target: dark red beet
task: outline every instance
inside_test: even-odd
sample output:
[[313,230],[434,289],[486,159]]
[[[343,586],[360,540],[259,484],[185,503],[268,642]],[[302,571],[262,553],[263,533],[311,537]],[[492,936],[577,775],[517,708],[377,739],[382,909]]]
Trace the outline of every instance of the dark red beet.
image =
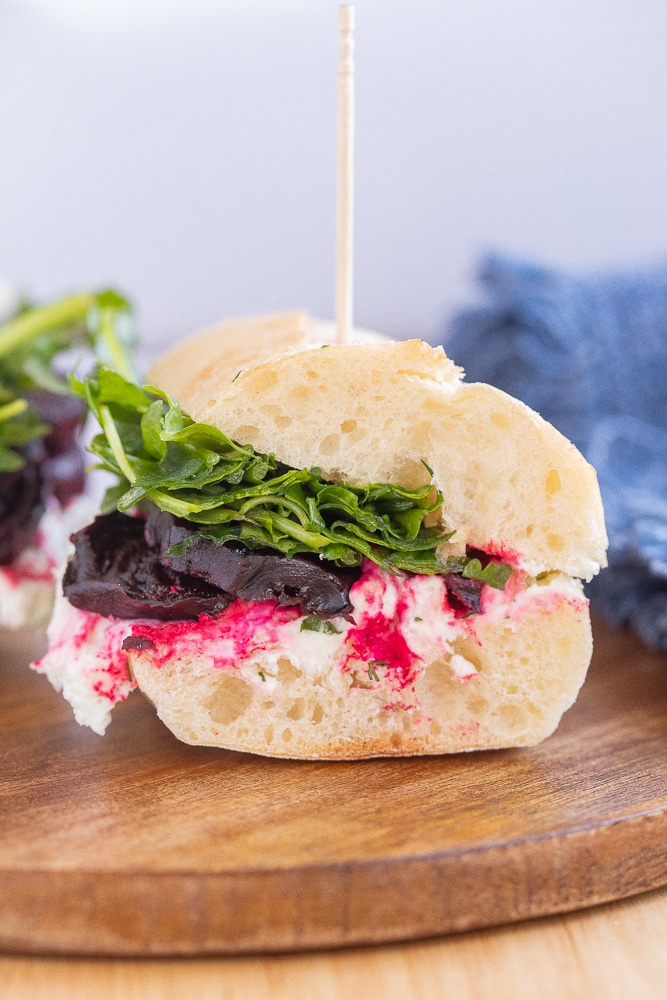
[[160,563],[155,552],[146,545],[144,538],[144,521],[116,512],[97,517],[93,523],[72,536],[76,551],[75,557],[68,563],[63,582],[63,592],[73,606],[105,616],[128,619],[149,618],[163,620],[196,619],[202,614],[217,614],[229,604],[230,600],[221,590],[205,582],[165,568]]
[[46,491],[53,496],[64,506],[83,492],[85,479],[85,457],[77,439],[85,419],[86,408],[82,399],[60,395],[41,390],[30,390],[26,398],[42,420],[49,425],[50,431],[41,441],[44,456],[41,460],[42,472]]
[[350,615],[352,608],[349,599],[349,590],[360,574],[359,570],[343,570],[300,556],[290,558],[268,551],[250,551],[240,546],[218,545],[213,541],[199,537],[194,538],[182,556],[167,555],[168,549],[192,535],[196,527],[156,508],[146,521],[146,539],[158,553],[162,563],[180,571],[202,579],[245,601],[276,600],[279,605],[300,605],[304,614],[327,618]]
[[58,500],[61,506],[65,506],[83,492],[85,483],[85,456],[75,443],[70,449],[60,454],[47,457],[41,462],[41,470],[46,490]]
[[459,574],[447,573],[444,577],[450,603],[454,611],[464,615],[469,614],[478,614],[482,612],[481,598],[482,590],[484,585],[482,581],[474,578],[466,578]]
[[[216,614],[237,597],[247,601],[273,600],[282,605],[300,605],[302,613],[323,618],[350,615],[349,589],[360,572],[327,568],[311,560],[241,549],[195,537],[182,556],[166,556],[167,549],[192,535],[196,528],[156,508],[146,521],[115,512],[97,517],[93,524],[72,536],[76,551],[67,568],[63,584],[65,596],[77,607],[103,615],[129,619],[146,617],[164,620],[196,619],[201,613]],[[451,573],[443,575],[451,606],[460,615],[482,613],[482,581]]]
[[126,618],[148,617],[163,620],[194,619],[203,613],[216,614],[237,597],[247,601],[273,600],[282,605],[300,605],[303,613],[329,617],[350,614],[349,589],[359,573],[327,569],[309,560],[221,547],[197,538],[184,557],[172,558],[164,554],[170,546],[192,532],[192,528],[158,512],[146,521],[113,512],[96,518],[93,524],[72,536],[76,551],[67,568],[63,585],[65,596],[77,607],[107,616]]
[[28,459],[23,468],[14,472],[0,473],[0,565],[10,564],[34,539],[38,523],[43,512],[42,493],[43,485],[39,465]]
[[42,421],[49,424],[51,429],[47,435],[30,443],[22,452],[25,460],[25,466],[15,473],[0,473],[0,565],[8,565],[34,540],[37,526],[44,510],[44,503],[47,497],[54,496],[63,506],[83,492],[85,476],[85,457],[76,439],[85,417],[85,406],[82,400],[35,389],[26,394],[27,399]]
[[31,390],[26,395],[27,400],[43,422],[49,425],[51,431],[42,439],[48,456],[55,456],[70,451],[85,420],[86,408],[84,401],[77,397],[66,396],[41,390]]

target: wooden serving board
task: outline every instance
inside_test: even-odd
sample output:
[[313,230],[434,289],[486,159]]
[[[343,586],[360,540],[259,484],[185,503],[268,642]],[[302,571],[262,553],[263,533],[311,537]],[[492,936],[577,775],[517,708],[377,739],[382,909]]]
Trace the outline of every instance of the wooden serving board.
[[106,738],[76,726],[66,705],[43,678],[26,669],[28,649],[5,650],[0,679],[0,949],[17,951],[120,955],[198,954],[305,949],[410,939],[487,926],[594,905],[667,884],[667,658],[649,653],[632,636],[597,623],[595,658],[581,696],[554,736],[537,748],[449,756],[346,763],[290,762],[183,745],[174,740],[139,693],[117,708]]

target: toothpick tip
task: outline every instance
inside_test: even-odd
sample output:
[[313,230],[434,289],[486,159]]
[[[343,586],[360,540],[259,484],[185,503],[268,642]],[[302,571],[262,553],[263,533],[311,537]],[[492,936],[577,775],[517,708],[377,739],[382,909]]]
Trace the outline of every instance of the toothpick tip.
[[355,24],[355,17],[354,6],[350,4],[339,5],[339,26],[342,31],[350,31],[354,30]]

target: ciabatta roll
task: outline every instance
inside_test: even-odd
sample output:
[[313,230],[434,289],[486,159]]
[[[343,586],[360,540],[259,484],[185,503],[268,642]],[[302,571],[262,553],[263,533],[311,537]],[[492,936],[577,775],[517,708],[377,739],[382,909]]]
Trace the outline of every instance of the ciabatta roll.
[[[391,342],[367,335],[363,344],[335,345],[329,326],[293,314],[238,320],[200,334],[167,353],[153,367],[149,380],[178,400],[185,413],[295,470],[318,468],[324,481],[362,487],[384,482],[412,489],[431,485],[443,500],[427,521],[443,532],[437,555],[443,572],[423,574],[385,568],[365,558],[349,591],[349,612],[317,621],[290,602],[235,598],[222,612],[192,621],[110,621],[116,657],[122,639],[130,676],[119,698],[136,682],[180,740],[270,755],[328,759],[447,752],[534,744],[552,733],[584,681],[592,650],[590,619],[580,579],[589,579],[605,564],[606,534],[596,474],[570,442],[527,406],[488,385],[464,383],[461,370],[439,349],[419,341]],[[468,601],[450,567],[472,555],[480,565],[503,564],[508,577],[502,585],[478,582],[474,601]],[[50,653],[40,665],[58,686],[69,687]],[[69,655],[66,642],[59,642],[61,659]]]

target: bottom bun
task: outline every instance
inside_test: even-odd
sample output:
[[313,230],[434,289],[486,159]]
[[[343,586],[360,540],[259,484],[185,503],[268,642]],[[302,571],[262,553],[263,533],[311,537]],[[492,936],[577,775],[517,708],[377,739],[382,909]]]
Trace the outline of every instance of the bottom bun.
[[167,628],[133,629],[133,633],[151,637],[148,648],[131,650],[128,658],[137,683],[155,706],[162,721],[184,742],[298,759],[344,759],[457,752],[536,744],[552,733],[582,685],[593,649],[588,608],[580,583],[559,574],[547,584],[534,583],[509,599],[492,593],[486,613],[466,618],[445,617],[433,627],[432,609],[410,619],[414,622],[428,621],[437,638],[422,644],[421,653],[399,682],[382,661],[350,657],[349,639],[299,630],[299,622],[284,620],[280,646],[267,650],[257,644],[245,658],[228,663],[220,649],[229,649],[231,626],[198,636]]

